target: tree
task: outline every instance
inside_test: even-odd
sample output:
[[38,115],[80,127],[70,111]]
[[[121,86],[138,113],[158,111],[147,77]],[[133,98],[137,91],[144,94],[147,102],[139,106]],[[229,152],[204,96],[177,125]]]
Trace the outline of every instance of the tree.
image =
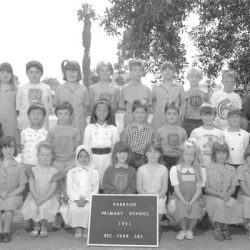
[[181,42],[180,34],[185,29],[184,22],[193,5],[193,0],[137,0],[128,0],[124,1],[116,0],[109,0],[111,4],[111,7],[106,9],[104,15],[101,19],[101,24],[109,35],[121,35],[121,30],[123,30],[122,38],[118,46],[118,63],[122,64],[124,60],[125,60],[137,57],[146,61],[146,70],[159,75],[159,67],[162,62],[166,60],[172,61],[175,64],[177,73],[183,73],[183,70],[187,64],[185,56],[185,46]]
[[84,23],[83,27],[82,38],[82,44],[84,48],[84,54],[82,63],[83,79],[84,84],[88,87],[90,82],[90,77],[91,73],[90,66],[91,61],[90,56],[91,36],[91,20],[96,20],[96,14],[92,6],[87,3],[83,4],[82,3],[82,8],[77,11],[78,21],[80,21]]
[[207,75],[211,81],[211,87],[214,83],[214,80],[222,69],[223,67],[228,65],[228,67],[235,70],[238,75],[236,90],[243,94],[247,91],[248,84],[250,81],[250,48],[249,44],[250,36],[250,0],[203,0],[201,1],[197,1],[194,9],[200,17],[200,24],[192,30],[190,34],[195,44],[199,51],[199,56],[197,60],[197,63],[202,65]]
[[43,78],[43,82],[50,86],[53,91],[57,90],[56,89],[60,84],[60,82],[55,78],[50,77],[49,79],[48,77],[44,79]]

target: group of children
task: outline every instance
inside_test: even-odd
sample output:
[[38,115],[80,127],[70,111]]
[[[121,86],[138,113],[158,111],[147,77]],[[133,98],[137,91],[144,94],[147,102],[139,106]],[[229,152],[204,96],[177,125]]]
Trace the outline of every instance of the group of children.
[[[9,63],[0,64],[0,120],[3,126],[0,147],[0,241],[11,242],[10,228],[15,210],[21,206],[26,228],[32,237],[48,235],[47,223],[52,221],[54,229],[59,229],[63,226],[75,228],[75,238],[85,237],[87,233],[91,195],[96,193],[115,194],[158,194],[158,211],[160,219],[164,214],[171,223],[179,224],[180,230],[176,237],[178,240],[193,239],[193,229],[206,212],[214,229],[214,235],[217,240],[232,239],[227,225],[243,223],[250,231],[250,157],[249,134],[241,128],[241,102],[239,96],[232,91],[236,77],[235,72],[228,70],[223,72],[222,77],[223,90],[213,95],[210,102],[208,94],[199,88],[199,83],[202,77],[201,71],[196,68],[189,69],[187,78],[190,83],[190,88],[186,93],[181,85],[174,80],[174,65],[169,62],[163,63],[161,69],[163,81],[153,87],[152,91],[140,82],[144,71],[142,61],[134,60],[129,63],[130,81],[120,89],[110,80],[113,70],[111,63],[104,62],[98,63],[97,70],[100,81],[88,89],[79,83],[82,77],[79,64],[73,61],[63,61],[62,70],[65,83],[58,87],[53,99],[49,87],[40,81],[43,71],[42,65],[36,61],[29,62],[26,66],[27,75],[30,82],[17,89],[13,81],[13,70]],[[115,113],[118,108],[125,108],[124,129],[119,134],[115,119]],[[57,125],[48,130],[48,115],[52,108],[53,103],[55,108],[54,112],[58,119]],[[87,109],[90,104],[92,112],[89,125],[86,124]],[[153,114],[152,124],[147,124],[148,117],[151,110]],[[21,163],[16,162],[15,157],[19,151],[21,156]],[[20,131],[20,140],[17,131],[17,124]],[[236,194],[237,185],[241,187]],[[23,196],[25,200],[22,206]]]

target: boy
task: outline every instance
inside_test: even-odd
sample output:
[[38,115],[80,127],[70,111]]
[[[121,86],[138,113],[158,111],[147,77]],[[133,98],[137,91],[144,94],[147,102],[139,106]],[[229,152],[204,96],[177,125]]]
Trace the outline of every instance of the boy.
[[201,151],[201,158],[203,166],[207,167],[211,162],[211,154],[212,146],[214,142],[219,140],[222,141],[223,139],[223,135],[222,130],[217,129],[214,125],[214,121],[216,116],[216,110],[214,106],[210,104],[206,103],[203,103],[200,108],[200,113],[203,124],[201,127],[194,129],[191,133],[190,138],[192,138],[196,139],[198,145]]
[[129,145],[133,155],[131,165],[136,169],[137,169],[144,164],[145,164],[145,159],[144,150],[147,145],[152,141],[153,137],[153,131],[151,127],[147,122],[148,107],[146,104],[142,104],[139,100],[135,100],[132,105],[132,110],[134,121],[129,124],[122,132],[120,137],[121,141],[125,142]]
[[234,86],[236,82],[236,75],[235,71],[231,70],[225,70],[223,71],[222,72],[222,79],[223,89],[213,94],[211,98],[211,103],[215,106],[217,111],[217,115],[214,123],[216,127],[222,129],[226,129],[228,126],[227,116],[230,109],[234,108],[241,109],[242,107],[241,99],[239,95],[234,92],[233,93]]
[[136,60],[134,60],[129,61],[129,63],[130,81],[125,85],[121,88],[120,105],[119,105],[121,109],[125,109],[125,113],[123,118],[124,124],[124,128],[131,122],[133,121],[132,107],[132,103],[136,100],[140,100],[142,103],[146,103],[150,107],[152,102],[151,97],[151,93],[150,89],[146,86],[142,84],[141,79],[144,73],[144,67],[142,61],[134,59]]
[[199,109],[203,102],[209,103],[209,94],[206,92],[200,89],[199,84],[202,78],[202,72],[199,68],[193,67],[188,70],[187,75],[187,80],[188,80],[190,84],[190,89],[185,92],[185,96],[183,102],[181,106],[181,114],[182,118],[181,121],[183,121],[182,126],[186,131],[187,132],[187,136],[189,137],[193,129],[202,126],[202,122],[201,117],[199,110]]
[[[54,151],[55,155],[52,165],[61,173],[66,175],[69,170],[75,166],[75,151],[76,147],[80,144],[80,135],[78,130],[69,124],[70,123],[70,119],[73,113],[73,108],[71,104],[67,102],[63,102],[55,107],[55,113],[58,119],[58,124],[53,128],[49,130],[47,137],[47,141],[54,147]],[[64,197],[66,186],[65,177],[64,179],[59,180],[56,193],[60,202]],[[53,226],[54,229],[60,229],[62,224],[62,218],[58,215],[57,215],[55,224]]]
[[[21,134],[21,145],[22,149],[21,156],[21,162],[26,169],[27,173],[29,173],[29,169],[37,165],[38,164],[37,153],[37,145],[41,142],[45,140],[48,132],[44,127],[44,119],[46,115],[46,111],[44,107],[38,104],[34,104],[29,107],[27,114],[30,122],[30,126],[22,131]],[[31,220],[27,220],[26,222],[25,220],[25,230],[29,231],[32,230],[32,222]],[[24,197],[25,199],[29,191],[29,185],[27,184],[23,193]]]
[[43,74],[43,67],[41,63],[37,61],[31,61],[26,64],[26,73],[28,77],[30,82],[26,84],[22,85],[18,88],[16,99],[16,109],[18,116],[18,129],[22,130],[28,127],[29,121],[27,115],[27,111],[30,105],[35,104],[39,104],[44,106],[46,110],[46,114],[45,121],[46,127],[48,127],[48,118],[50,111],[52,108],[52,91],[50,87],[46,84],[40,81]]
[[228,119],[229,127],[223,131],[224,139],[227,144],[228,144],[230,152],[230,155],[228,160],[228,164],[236,168],[240,165],[244,164],[244,154],[247,147],[249,143],[249,133],[244,130],[240,128],[241,120],[241,111],[238,109],[233,109],[229,111],[228,115]]
[[165,125],[165,114],[164,109],[167,104],[174,103],[179,109],[181,106],[181,104],[185,94],[183,86],[178,82],[174,80],[175,74],[175,69],[174,65],[170,62],[164,62],[161,66],[161,73],[163,80],[160,84],[156,84],[154,87],[153,85],[152,94],[153,118],[151,124],[154,132],[158,131],[157,130]]

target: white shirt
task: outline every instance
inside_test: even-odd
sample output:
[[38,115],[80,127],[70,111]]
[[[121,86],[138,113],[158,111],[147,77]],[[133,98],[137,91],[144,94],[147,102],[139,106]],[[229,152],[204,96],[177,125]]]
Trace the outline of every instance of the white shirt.
[[89,201],[91,200],[91,195],[93,194],[97,194],[99,189],[99,176],[98,171],[92,168],[87,168],[85,169],[81,167],[76,167],[68,171],[67,178],[67,193],[71,201],[79,200],[81,197]]
[[[190,167],[182,167],[181,169],[181,165],[176,165],[178,166],[173,166],[170,171],[170,178],[171,184],[172,186],[176,186],[179,185],[178,171],[181,171],[181,173],[185,173],[189,172],[193,174],[195,173],[195,172],[194,168]],[[202,182],[200,183],[197,182],[197,186],[204,187],[205,185],[206,179],[206,175],[205,168],[201,167],[201,172]]]
[[44,128],[42,128],[38,130],[33,129],[29,127],[29,128],[24,129],[21,133],[21,143],[23,146],[23,148],[21,156],[21,162],[25,164],[36,165],[38,164],[37,153],[37,145],[41,142],[46,140],[47,135],[48,131]]
[[225,129],[228,127],[228,123],[227,119],[228,113],[230,109],[235,108],[241,109],[242,108],[242,104],[240,96],[234,92],[228,93],[223,90],[219,90],[219,91],[213,94],[211,98],[211,103],[216,107],[217,115],[214,123],[216,127],[223,129]]
[[206,166],[211,163],[211,159],[212,147],[213,143],[218,140],[223,140],[223,131],[216,128],[210,129],[212,130],[206,129],[204,129],[201,125],[201,127],[194,129],[191,133],[190,138],[194,138],[196,141],[201,151],[201,155],[203,162],[202,162],[204,166]]
[[83,144],[90,147],[91,148],[113,148],[114,144],[119,140],[118,128],[117,127],[113,125],[109,125],[105,124],[101,125],[98,123],[94,123],[96,124],[89,124],[86,128],[84,134]]
[[241,130],[237,132],[229,132],[227,129],[223,131],[223,134],[225,142],[228,144],[230,151],[230,156],[228,160],[228,163],[231,164],[243,164],[244,162],[244,153],[248,144],[249,144],[249,140],[250,134],[244,130],[243,129],[239,129]]

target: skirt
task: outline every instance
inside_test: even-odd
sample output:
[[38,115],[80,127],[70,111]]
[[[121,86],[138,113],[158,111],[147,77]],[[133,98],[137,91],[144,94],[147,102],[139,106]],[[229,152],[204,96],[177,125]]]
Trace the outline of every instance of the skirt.
[[227,224],[236,224],[243,223],[242,212],[241,206],[240,205],[234,198],[230,198],[229,202],[226,202],[219,198],[213,196],[207,195],[204,196],[205,202],[205,206],[210,220],[214,222],[217,222]]
[[33,219],[36,222],[38,222],[44,219],[45,220],[47,220],[49,222],[54,222],[55,220],[56,213],[57,213],[59,208],[59,204],[55,196],[53,196],[39,207],[36,205],[35,201],[31,195],[32,194],[29,194],[23,205],[22,211],[24,219],[25,220]]
[[250,219],[250,197],[243,195],[239,195],[237,199],[237,200],[240,204],[242,210],[242,214],[244,219]]
[[23,204],[23,199],[22,195],[17,195],[19,196],[9,197],[5,199],[0,198],[0,211],[12,210],[14,211],[18,209],[20,206],[21,208],[22,202]]
[[90,203],[87,203],[85,207],[78,207],[76,203],[73,201],[69,201],[69,204],[60,207],[60,211],[65,223],[66,224],[74,228],[77,227],[88,228],[89,221]]

